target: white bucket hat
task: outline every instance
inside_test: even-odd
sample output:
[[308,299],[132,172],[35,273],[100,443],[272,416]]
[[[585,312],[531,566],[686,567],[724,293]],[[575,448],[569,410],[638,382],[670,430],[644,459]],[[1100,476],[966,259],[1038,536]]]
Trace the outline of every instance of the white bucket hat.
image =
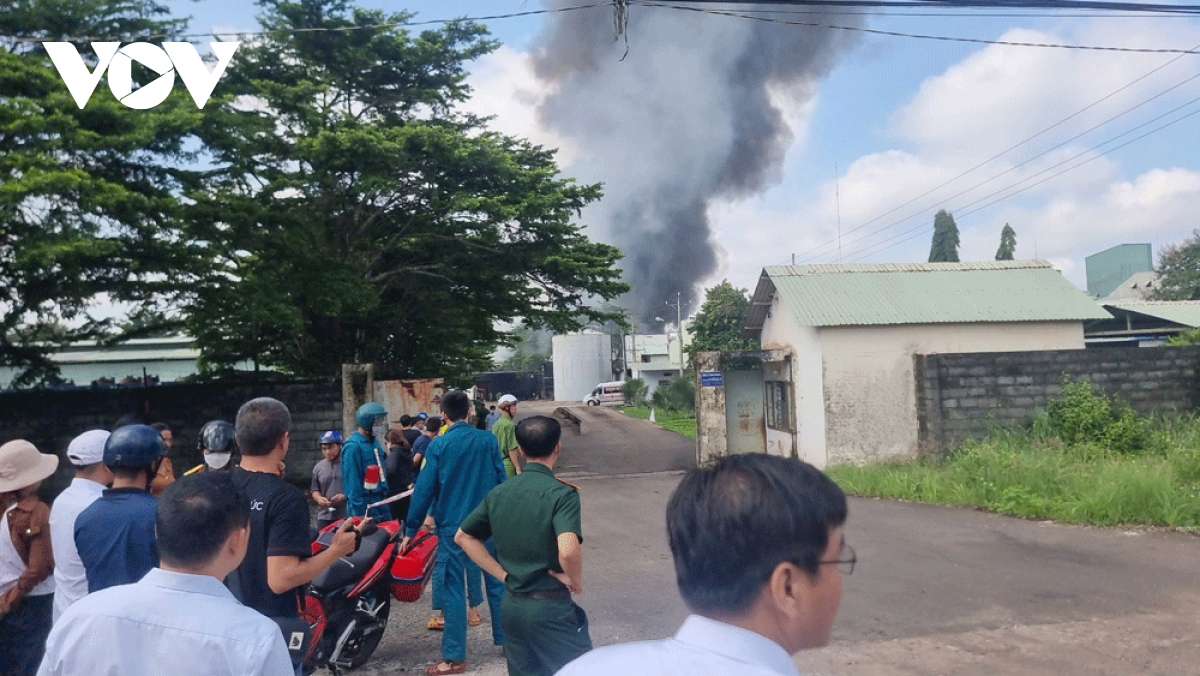
[[18,439],[6,443],[0,446],[0,492],[11,492],[27,487],[52,475],[58,467],[59,458],[53,455],[41,454],[33,444],[25,440]]

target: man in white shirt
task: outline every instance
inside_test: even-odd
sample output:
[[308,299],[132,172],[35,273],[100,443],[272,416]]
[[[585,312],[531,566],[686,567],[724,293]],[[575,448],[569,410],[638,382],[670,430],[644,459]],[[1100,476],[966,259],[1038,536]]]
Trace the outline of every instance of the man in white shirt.
[[614,674],[701,676],[735,674],[742,676],[796,676],[798,672],[791,654],[827,645],[842,593],[842,574],[851,574],[857,557],[843,539],[842,528],[848,515],[844,493],[818,469],[797,460],[762,454],[732,455],[709,468],[694,470],[681,481],[667,506],[667,526],[681,595],[693,612],[673,638],[600,648],[582,656],[558,671],[558,676],[596,676]]
[[54,573],[55,587],[52,617],[55,622],[70,605],[87,595],[88,587],[86,572],[77,550],[74,535],[76,517],[97,499],[113,480],[112,472],[103,462],[104,445],[111,433],[104,430],[90,430],[73,439],[68,446],[67,456],[74,469],[74,478],[70,486],[61,493],[53,503],[49,519],[51,542],[55,565]]
[[170,485],[158,501],[156,519],[157,545],[161,564],[136,583],[112,587],[93,593],[71,606],[52,628],[38,676],[153,674],[177,676],[290,676],[295,673],[279,625],[237,601],[221,581],[240,564],[246,553],[249,534],[250,505],[248,495],[236,486],[228,472],[205,472],[186,477]]

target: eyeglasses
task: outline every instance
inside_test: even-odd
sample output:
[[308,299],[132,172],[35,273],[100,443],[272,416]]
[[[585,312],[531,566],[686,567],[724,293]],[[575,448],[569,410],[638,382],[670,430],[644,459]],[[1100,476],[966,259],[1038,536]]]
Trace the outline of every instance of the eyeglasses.
[[823,561],[817,562],[822,565],[837,565],[840,572],[847,576],[852,575],[857,561],[856,551],[843,540],[837,558],[833,560]]

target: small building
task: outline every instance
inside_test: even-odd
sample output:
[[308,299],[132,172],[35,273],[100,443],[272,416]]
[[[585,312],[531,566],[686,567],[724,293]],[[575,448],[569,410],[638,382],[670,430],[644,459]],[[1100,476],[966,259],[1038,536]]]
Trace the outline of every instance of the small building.
[[[698,358],[698,404],[703,408],[723,408],[723,415],[701,410],[699,457],[729,453],[761,451],[798,457],[819,467],[838,462],[916,455],[918,448],[918,416],[915,389],[915,354],[1084,349],[1084,322],[1110,315],[1045,261],[1006,261],[978,263],[778,266],[765,268],[753,296],[746,334],[760,340],[762,353],[702,353]],[[725,430],[724,434],[705,433],[713,425]]]
[[1173,336],[1200,327],[1200,301],[1174,301],[1119,300],[1115,301],[1101,301],[1101,305],[1111,314],[1105,319],[1086,322],[1085,337],[1088,347],[1128,346],[1151,347],[1162,345]]
[[[49,360],[59,367],[59,378],[69,386],[86,387],[93,384],[146,384],[184,380],[198,373],[199,350],[194,346],[194,339],[187,336],[169,336],[156,338],[134,339],[111,345],[105,345],[95,341],[79,341],[63,347],[49,355]],[[0,386],[7,387],[22,370],[8,367],[0,369]]]
[[1099,300],[1103,303],[1122,301],[1142,301],[1151,299],[1159,284],[1159,276],[1153,271],[1143,271],[1132,274],[1115,289]]
[[679,375],[685,369],[686,350],[690,344],[689,321],[684,319],[684,329],[682,338],[675,332],[660,334],[628,334],[624,336],[624,352],[626,364],[625,378],[642,378],[647,385],[648,393],[652,394],[659,385]]

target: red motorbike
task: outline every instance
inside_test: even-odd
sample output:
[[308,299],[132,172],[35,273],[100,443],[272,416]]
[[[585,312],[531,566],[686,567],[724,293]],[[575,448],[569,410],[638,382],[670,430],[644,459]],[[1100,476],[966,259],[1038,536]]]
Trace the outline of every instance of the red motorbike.
[[[341,558],[312,581],[303,600],[302,617],[312,628],[303,673],[309,674],[324,665],[336,676],[344,670],[357,668],[366,663],[378,646],[386,628],[392,599],[403,602],[415,602],[419,600],[432,572],[437,546],[437,536],[422,530],[413,538],[414,546],[403,556],[396,555],[403,524],[393,520],[375,524],[370,522],[363,530],[358,547],[354,553]],[[313,545],[313,554],[327,549],[340,522],[336,522],[323,529]],[[356,526],[360,519],[354,516]]]

